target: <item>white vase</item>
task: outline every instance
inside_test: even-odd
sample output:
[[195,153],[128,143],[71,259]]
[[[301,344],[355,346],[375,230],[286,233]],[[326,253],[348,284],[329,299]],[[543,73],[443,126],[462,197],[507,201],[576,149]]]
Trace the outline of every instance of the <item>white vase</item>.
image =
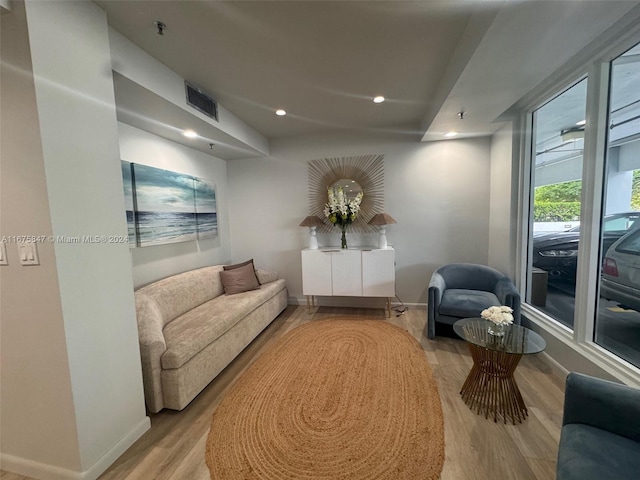
[[310,226],[312,227],[309,227],[310,232],[309,243],[309,249],[312,250],[317,250],[318,248],[318,243],[317,238],[316,227],[314,226]]

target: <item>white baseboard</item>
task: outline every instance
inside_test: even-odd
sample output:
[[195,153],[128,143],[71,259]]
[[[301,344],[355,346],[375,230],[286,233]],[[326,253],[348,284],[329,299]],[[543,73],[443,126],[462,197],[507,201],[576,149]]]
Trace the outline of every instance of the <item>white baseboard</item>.
[[4,453],[0,453],[0,463],[2,470],[37,479],[58,480],[95,480],[105,471],[150,428],[150,419],[146,415],[143,420],[138,424],[123,438],[112,447],[87,470],[80,472],[19,457]]

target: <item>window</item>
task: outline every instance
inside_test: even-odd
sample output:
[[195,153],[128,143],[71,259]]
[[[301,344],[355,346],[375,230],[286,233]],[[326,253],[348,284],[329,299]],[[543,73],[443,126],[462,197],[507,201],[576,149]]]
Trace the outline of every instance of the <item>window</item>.
[[608,115],[608,139],[605,170],[605,180],[603,200],[603,216],[600,240],[600,254],[602,261],[599,290],[600,295],[595,324],[595,342],[636,366],[640,367],[640,266],[640,214],[639,210],[640,194],[640,44],[616,59],[611,64]]
[[532,160],[531,183],[533,192],[530,210],[532,214],[529,238],[530,252],[527,264],[527,297],[531,303],[565,326],[573,328],[576,274],[579,248],[583,160],[584,131],[586,108],[587,80],[584,79],[560,94],[535,111],[533,115],[534,140],[532,144]]

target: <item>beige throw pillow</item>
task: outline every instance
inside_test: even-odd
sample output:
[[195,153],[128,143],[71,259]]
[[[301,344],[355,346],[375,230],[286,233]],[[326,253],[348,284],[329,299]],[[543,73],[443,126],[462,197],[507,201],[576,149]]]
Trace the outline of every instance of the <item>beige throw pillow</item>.
[[276,272],[269,271],[258,269],[256,269],[256,275],[260,284],[261,285],[272,282],[278,279],[279,277],[278,273]]

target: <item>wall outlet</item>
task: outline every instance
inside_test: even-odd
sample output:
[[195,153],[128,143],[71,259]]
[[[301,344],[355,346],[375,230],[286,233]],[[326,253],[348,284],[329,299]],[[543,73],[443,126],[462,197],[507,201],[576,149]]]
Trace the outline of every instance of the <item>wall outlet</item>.
[[0,266],[4,265],[8,265],[8,262],[6,250],[6,243],[4,242],[0,242]]

